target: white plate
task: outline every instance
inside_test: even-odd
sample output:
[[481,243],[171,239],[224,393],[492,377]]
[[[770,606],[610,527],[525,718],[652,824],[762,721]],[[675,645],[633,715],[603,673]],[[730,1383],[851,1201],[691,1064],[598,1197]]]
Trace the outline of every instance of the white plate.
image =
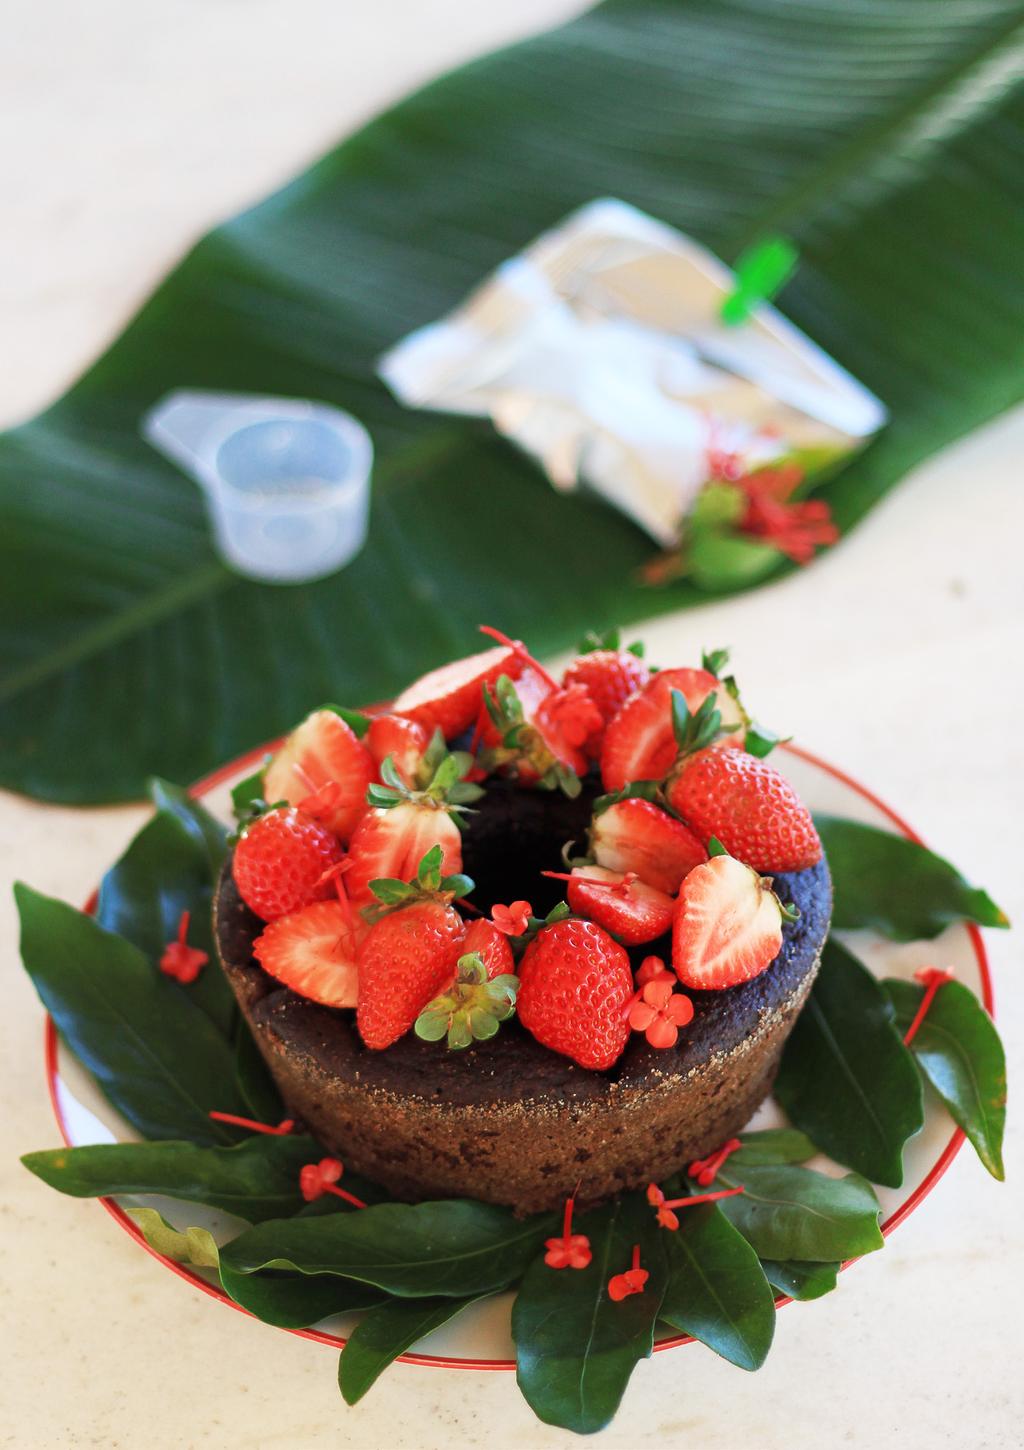
[[[844,939],[877,976],[911,977],[916,968],[929,964],[953,967],[959,980],[977,993],[991,1011],[990,981],[980,933],[974,928],[957,924],[933,941],[894,945],[869,932],[844,933]],[[74,1146],[135,1139],[136,1135],[103,1098],[88,1075],[59,1040],[51,1022],[47,1036],[47,1072],[54,1109],[65,1141]],[[423,1340],[421,1350],[401,1357],[409,1361],[447,1367],[514,1369],[508,1316],[513,1295],[504,1294],[478,1304]],[[838,770],[790,744],[773,757],[812,809],[841,815],[914,837],[906,823],[863,787]],[[923,1132],[909,1142],[904,1153],[905,1183],[901,1189],[877,1188],[883,1211],[883,1233],[893,1230],[935,1185],[964,1139],[932,1098]],[[207,1227],[221,1243],[247,1226],[226,1214],[170,1199],[122,1197],[100,1200],[132,1237],[151,1252],[123,1208],[142,1203],[156,1206],[176,1227]],[[257,767],[265,751],[263,747],[200,782],[194,791],[215,814],[230,820],[230,786]],[[161,1259],[168,1267],[232,1308],[238,1308],[221,1292],[215,1276]],[[312,1330],[290,1331],[340,1346],[353,1321],[338,1315]],[[749,1126],[770,1128],[784,1121],[771,1101],[760,1109]],[[685,1335],[661,1339],[656,1348],[665,1349],[691,1342]],[[844,1172],[821,1156],[811,1164],[825,1172]]]

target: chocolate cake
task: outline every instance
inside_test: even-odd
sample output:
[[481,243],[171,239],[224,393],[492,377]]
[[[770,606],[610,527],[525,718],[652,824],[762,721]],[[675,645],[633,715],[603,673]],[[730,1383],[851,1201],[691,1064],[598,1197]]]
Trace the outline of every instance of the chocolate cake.
[[[458,1196],[511,1205],[523,1213],[558,1208],[577,1187],[582,1206],[670,1176],[740,1130],[771,1089],[785,1040],[809,992],[830,923],[831,887],[826,861],[775,877],[775,893],[800,914],[782,927],[782,947],[772,964],[750,980],[724,990],[691,992],[695,1014],[674,1047],[656,1049],[635,1032],[611,1071],[592,1071],[542,1045],[513,1017],[495,1037],[456,1052],[408,1033],[384,1051],[370,1051],[360,1039],[353,1010],[324,1007],[284,987],[260,967],[251,950],[264,924],[241,900],[228,858],[215,901],[215,938],[223,967],[290,1112],[348,1166],[408,1200]],[[480,909],[526,894],[542,910],[539,871],[556,863],[565,841],[583,838],[600,782],[588,775],[576,800],[495,777],[464,828],[463,868],[476,882],[474,900]],[[630,951],[634,968],[647,953],[671,954],[667,938]]]

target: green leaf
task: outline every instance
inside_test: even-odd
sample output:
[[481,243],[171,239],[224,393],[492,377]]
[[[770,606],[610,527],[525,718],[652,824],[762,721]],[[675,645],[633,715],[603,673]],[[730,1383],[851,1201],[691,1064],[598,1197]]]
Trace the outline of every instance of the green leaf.
[[199,1145],[236,1142],[238,1131],[209,1119],[210,1110],[244,1114],[245,1105],[237,1088],[231,1046],[201,1010],[161,974],[155,973],[141,952],[129,941],[105,931],[84,913],[19,883],[14,889],[21,921],[21,957],[40,997],[65,1039],[113,1104],[143,1136],[154,1139],[187,1139]]
[[172,813],[205,853],[211,882],[215,884],[226,853],[228,832],[226,827],[186,790],[169,781],[154,777],[148,782],[149,794],[157,810]]
[[840,943],[830,939],[823,950],[821,967],[810,996],[787,1040],[773,1093],[791,1120],[831,1157],[873,1181],[897,1188],[903,1181],[903,1147],[923,1127],[924,1113],[919,1078],[910,1054],[892,1023],[890,1006],[878,981]]
[[951,864],[913,841],[862,823],[827,815],[814,816],[832,874],[834,891],[833,929],[873,928],[896,942],[934,937],[951,923],[968,920],[990,927],[1007,927],[1010,921],[984,890],[970,886]]
[[[652,1353],[654,1332],[664,1290],[666,1271],[662,1231],[656,1227],[653,1213],[640,1194],[629,1194],[577,1219],[573,1230],[590,1238],[593,1259],[586,1269],[552,1269],[538,1256],[524,1276],[512,1311],[512,1333],[516,1346],[518,1384],[528,1403],[542,1421],[581,1433],[593,1433],[608,1423],[615,1413],[636,1363]],[[641,1265],[651,1274],[643,1292],[612,1302],[607,1287],[611,1277],[630,1268],[634,1244],[641,1245]]]
[[394,1360],[418,1341],[447,1322],[482,1296],[473,1296],[461,1299],[431,1298],[389,1302],[370,1310],[352,1333],[341,1353],[338,1372],[339,1389],[346,1402],[351,1405],[359,1401]]
[[751,722],[747,727],[744,737],[744,749],[750,754],[762,759],[767,757],[771,752],[784,739],[778,733],[755,722]]
[[670,1325],[697,1338],[726,1359],[744,1369],[755,1370],[763,1363],[773,1339],[775,1314],[773,1294],[754,1249],[713,1203],[684,1210],[679,1215],[680,1225],[677,1231],[664,1231],[663,1238],[668,1265],[668,1276],[660,1317]]
[[259,1122],[275,1125],[285,1116],[284,1104],[276,1084],[265,1063],[245,1018],[239,1012],[236,1022],[234,1046],[234,1065],[237,1085],[246,1105],[246,1115]]
[[[784,313],[888,403],[893,426],[821,489],[845,533],[917,462],[1017,402],[1024,390],[1019,354],[1021,172],[1007,157],[1023,104],[1014,59],[1020,18],[1018,0],[960,0],[948,25],[920,0],[803,5],[767,0],[725,6],[675,0],[616,0],[435,82],[361,129],[284,191],[215,231],[184,259],[121,337],[56,407],[0,439],[1,783],[35,795],[84,802],[137,795],[148,768],[183,779],[293,725],[298,709],[342,679],[353,702],[385,699],[423,670],[478,648],[477,621],[492,617],[542,655],[569,646],[594,619],[627,622],[703,602],[693,581],[651,591],[636,578],[653,545],[627,518],[583,492],[557,493],[535,466],[477,420],[401,408],[376,378],[375,361],[388,345],[457,304],[488,272],[578,205],[600,195],[624,197],[732,260],[766,234],[791,236],[803,261],[780,301]],[[339,574],[304,586],[261,585],[235,576],[215,555],[200,490],[139,438],[141,413],[184,380],[212,389],[244,389],[325,400],[360,416],[376,443],[373,510],[367,548]],[[706,561],[695,577],[717,587],[743,586],[789,564],[765,545],[739,540],[744,559]],[[415,567],[398,566],[416,540]]]
[[806,1134],[796,1129],[784,1128],[742,1133],[741,1148],[732,1154],[729,1161],[736,1167],[744,1165],[756,1166],[804,1162],[820,1151]]
[[270,1270],[258,1273],[239,1273],[222,1262],[219,1267],[222,1287],[232,1299],[264,1322],[287,1329],[308,1327],[334,1314],[370,1309],[387,1302],[386,1296],[374,1287],[329,1275],[313,1276]]
[[232,1148],[201,1147],[185,1142],[103,1144],[35,1152],[25,1155],[21,1161],[32,1173],[62,1193],[78,1198],[126,1194],[159,1194],[220,1209],[255,1223],[297,1212],[303,1204],[298,1182],[301,1167],[322,1155],[316,1143],[306,1136],[253,1135]]
[[225,1262],[237,1272],[252,1272],[267,1268],[286,1268],[309,1274],[330,1273],[376,1285],[387,1292],[409,1298],[439,1295],[456,1298],[501,1289],[514,1282],[553,1228],[554,1217],[546,1214],[517,1221],[509,1210],[465,1199],[407,1205],[390,1203],[325,1217],[284,1220],[262,1224],[237,1238],[221,1252]]
[[855,1173],[836,1179],[803,1167],[788,1165],[734,1168],[731,1160],[718,1172],[717,1181],[724,1187],[744,1186],[745,1193],[720,1200],[721,1211],[747,1239],[761,1258],[829,1261],[857,1256],[881,1247],[883,1240],[878,1224],[879,1204],[869,1183]]
[[176,989],[201,1008],[224,1036],[232,1035],[238,1015],[234,996],[219,964],[212,936],[211,913],[213,886],[210,877],[210,863],[205,841],[185,824],[180,814],[162,808],[141,829],[117,863],[103,876],[94,918],[105,930],[124,936],[144,953],[157,973],[165,946],[176,938],[182,912],[190,912],[188,943],[206,952],[209,959],[193,983],[179,984],[168,978]]
[[796,1300],[812,1300],[822,1296],[835,1288],[841,1264],[837,1262],[808,1262],[763,1260],[762,1267],[769,1282],[779,1291]]
[[368,731],[371,723],[371,716],[363,712],[333,703],[329,703],[319,708],[331,711],[337,715],[351,728],[358,738],[362,739]]
[[128,1208],[126,1212],[139,1228],[150,1247],[166,1258],[200,1267],[216,1268],[220,1262],[216,1242],[208,1230],[197,1227],[190,1227],[182,1231],[175,1230],[156,1210],[149,1208]]
[[[974,994],[960,982],[948,982],[938,990],[909,1047],[922,1073],[941,1098],[956,1123],[962,1128],[987,1170],[997,1179],[1003,1179],[1002,1142],[1005,1120],[1006,1088],[1005,1052],[994,1024]],[[921,1001],[923,989],[916,984],[888,978],[882,984],[894,1008],[897,1029],[905,1034]]]
[[786,557],[774,546],[753,538],[714,529],[702,529],[694,532],[687,545],[687,560],[690,577],[699,588],[710,593],[726,593],[758,584],[780,569]]
[[237,821],[243,821],[252,813],[256,803],[263,801],[265,767],[262,767],[239,782],[232,788],[231,795],[233,811]]

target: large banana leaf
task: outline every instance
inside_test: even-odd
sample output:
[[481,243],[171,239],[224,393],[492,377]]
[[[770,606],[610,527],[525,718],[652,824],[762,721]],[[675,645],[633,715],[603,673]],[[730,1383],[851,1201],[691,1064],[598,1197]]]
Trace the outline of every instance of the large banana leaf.
[[[473,648],[475,624],[486,618],[546,649],[566,645],[582,627],[679,607],[701,597],[687,584],[652,593],[631,576],[651,545],[632,525],[595,502],[557,496],[533,467],[479,424],[402,411],[374,377],[374,360],[389,343],[451,307],[490,268],[577,205],[599,195],[618,195],[691,233],[729,259],[768,228],[794,236],[804,259],[781,307],[891,406],[892,426],[826,489],[842,528],[849,528],[916,460],[1006,408],[1024,393],[1024,158],[1021,4],[1001,0],[611,0],[569,25],[449,75],[379,118],[279,194],[206,237],[166,281],[103,359],[49,412],[0,440],[1,782],[48,798],[85,802],[133,796],[150,771],[183,779],[282,728],[320,698],[368,701],[450,653]],[[371,427],[379,455],[371,542],[359,560],[336,577],[307,587],[254,586],[230,575],[212,553],[199,492],[137,438],[139,415],[167,390],[180,385],[312,396],[348,406]]]

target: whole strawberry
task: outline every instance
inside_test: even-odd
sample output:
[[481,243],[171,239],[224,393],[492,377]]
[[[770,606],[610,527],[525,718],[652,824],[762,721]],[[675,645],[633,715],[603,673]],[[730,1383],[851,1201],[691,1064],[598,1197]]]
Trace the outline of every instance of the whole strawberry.
[[745,751],[708,748],[681,759],[665,790],[669,805],[687,821],[704,843],[716,837],[729,854],[761,873],[796,871],[812,866],[821,859],[822,847],[811,816],[790,783],[772,766]]
[[543,1045],[574,1060],[582,1067],[600,1071],[612,1067],[622,1053],[631,1033],[624,1014],[635,989],[628,954],[606,931],[592,922],[569,918],[543,928],[525,951],[519,966],[520,987],[517,1008],[521,1024]]
[[343,860],[343,851],[335,835],[324,825],[293,807],[278,807],[259,817],[242,830],[234,852],[233,873],[240,895],[253,912],[265,921],[273,921],[334,893],[330,883],[320,884],[325,870]]
[[597,649],[576,657],[565,671],[562,684],[566,687],[577,685],[585,688],[601,716],[602,724],[591,733],[586,742],[587,753],[593,757],[599,756],[607,724],[618,712],[632,694],[650,680],[650,670],[640,657],[628,650],[610,649]]
[[450,903],[456,894],[464,894],[472,885],[465,876],[442,877],[440,846],[425,853],[414,881],[383,880],[375,883],[375,893],[383,906],[359,948],[357,1026],[365,1046],[375,1050],[386,1049],[411,1029],[423,1008],[451,984],[462,949],[466,925]]

